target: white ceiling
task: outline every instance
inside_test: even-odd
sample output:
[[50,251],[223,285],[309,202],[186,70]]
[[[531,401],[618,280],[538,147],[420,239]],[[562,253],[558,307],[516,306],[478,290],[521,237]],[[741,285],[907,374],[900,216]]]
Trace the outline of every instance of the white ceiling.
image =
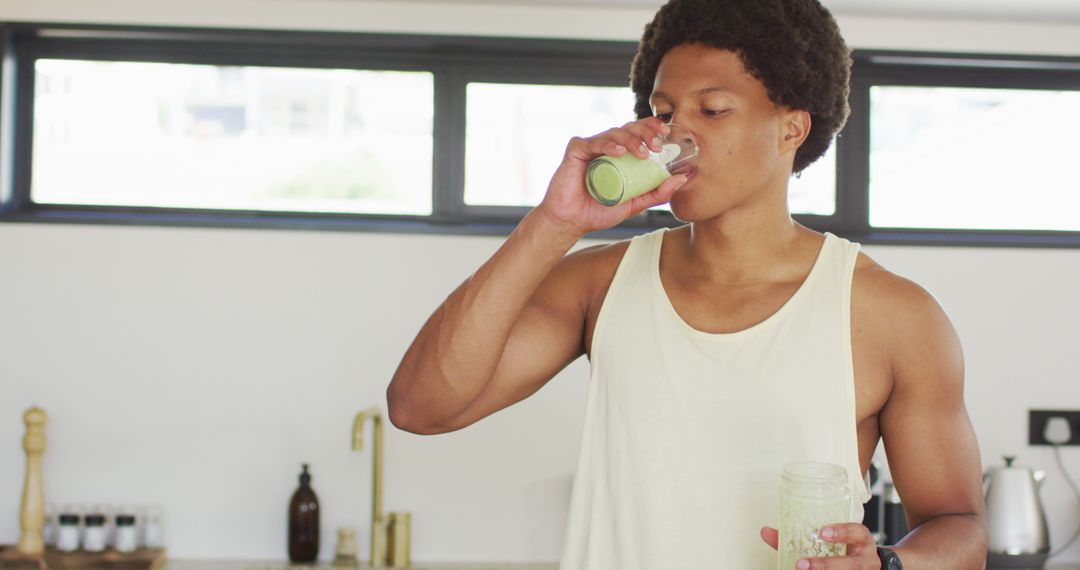
[[[1080,24],[1080,0],[822,0],[824,5],[839,16],[862,16],[981,20],[992,20]],[[663,4],[663,0],[409,0],[433,3],[455,3],[556,6],[603,6],[617,8],[643,8],[654,9]]]

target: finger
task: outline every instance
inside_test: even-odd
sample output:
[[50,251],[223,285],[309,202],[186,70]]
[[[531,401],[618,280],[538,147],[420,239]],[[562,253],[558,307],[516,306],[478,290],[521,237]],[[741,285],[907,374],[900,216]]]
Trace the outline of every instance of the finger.
[[567,154],[571,154],[575,150],[580,150],[579,158],[587,159],[606,154],[615,156],[619,156],[630,150],[638,158],[647,158],[650,150],[658,152],[662,147],[658,137],[666,134],[671,130],[654,116],[649,118],[629,123],[620,128],[612,128],[587,138],[574,137],[567,148]]
[[765,543],[775,550],[778,546],[778,530],[770,527],[762,527],[759,534]]
[[588,138],[573,137],[568,144],[566,152],[566,156],[577,158],[583,160],[590,160],[598,156],[605,155],[619,156],[627,152],[627,147],[610,137],[613,130]]
[[667,124],[656,116],[650,116],[634,122],[634,123],[641,124],[653,130],[657,134],[662,136],[667,134],[671,131]]
[[796,570],[863,570],[865,567],[863,561],[856,557],[830,557],[828,558],[816,558],[800,559],[795,566]]
[[651,149],[646,145],[646,141],[643,138],[643,132],[639,129],[631,130],[624,127],[610,129],[591,138],[588,140],[600,140],[613,142],[624,147],[636,156],[640,158],[647,158]]
[[637,197],[626,203],[628,207],[627,217],[634,215],[647,209],[670,201],[674,193],[686,183],[687,179],[686,175],[677,175],[668,178],[656,189]]
[[668,202],[672,199],[673,195],[683,187],[688,182],[688,176],[684,174],[672,175],[666,179],[653,191],[644,196],[652,203],[644,207],[650,207]]
[[655,125],[649,123],[637,122],[626,124],[622,129],[630,133],[650,150],[654,152],[659,152],[662,148],[662,144],[660,138],[663,134]]
[[832,543],[839,543],[853,545],[863,545],[874,541],[874,540],[868,528],[861,524],[855,523],[846,523],[842,524],[825,525],[820,531],[820,536],[824,541]]

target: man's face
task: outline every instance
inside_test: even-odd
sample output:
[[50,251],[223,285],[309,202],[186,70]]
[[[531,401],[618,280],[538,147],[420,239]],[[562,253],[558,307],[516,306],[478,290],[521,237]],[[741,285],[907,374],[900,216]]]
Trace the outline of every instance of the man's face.
[[769,99],[765,87],[745,70],[740,57],[733,52],[695,44],[685,44],[671,50],[661,59],[650,100],[654,114],[662,120],[686,127],[696,138],[699,148],[698,168],[689,181],[672,199],[671,206],[675,216],[682,221],[700,221],[713,218],[740,206],[751,206],[762,200],[786,200],[786,185],[791,173],[795,151],[807,133],[799,133],[797,124],[802,124],[809,132],[809,114],[777,106]]

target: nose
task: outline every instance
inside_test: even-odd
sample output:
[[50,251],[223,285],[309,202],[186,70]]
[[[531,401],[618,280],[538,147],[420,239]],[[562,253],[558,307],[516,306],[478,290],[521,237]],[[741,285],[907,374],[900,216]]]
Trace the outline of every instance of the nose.
[[665,123],[670,128],[673,124],[682,129],[683,133],[688,133],[694,140],[696,143],[696,138],[694,128],[690,123],[690,118],[688,113],[673,112]]
[[[694,163],[699,153],[699,149],[693,132],[683,126],[673,123],[669,123],[670,130],[666,138],[667,141],[677,143],[679,151],[677,157],[668,165],[669,171],[674,172]],[[665,148],[669,145],[665,142]]]
[[677,109],[673,109],[666,123],[667,125],[676,124],[689,129],[689,112]]
[[667,138],[680,143],[680,145],[688,145],[697,148],[697,137],[693,130],[685,124],[679,123],[673,120],[665,124],[669,127],[669,132]]

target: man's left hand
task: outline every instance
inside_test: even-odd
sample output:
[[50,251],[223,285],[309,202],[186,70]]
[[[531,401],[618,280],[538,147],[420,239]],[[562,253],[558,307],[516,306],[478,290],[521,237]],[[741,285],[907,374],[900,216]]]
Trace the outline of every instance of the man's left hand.
[[[798,561],[794,570],[880,570],[881,566],[877,551],[877,546],[868,528],[860,524],[842,524],[828,525],[821,528],[820,535],[825,542],[847,544],[847,555],[842,557],[818,558],[803,558]],[[777,549],[778,531],[774,528],[764,526],[761,530],[761,537],[773,549]]]

